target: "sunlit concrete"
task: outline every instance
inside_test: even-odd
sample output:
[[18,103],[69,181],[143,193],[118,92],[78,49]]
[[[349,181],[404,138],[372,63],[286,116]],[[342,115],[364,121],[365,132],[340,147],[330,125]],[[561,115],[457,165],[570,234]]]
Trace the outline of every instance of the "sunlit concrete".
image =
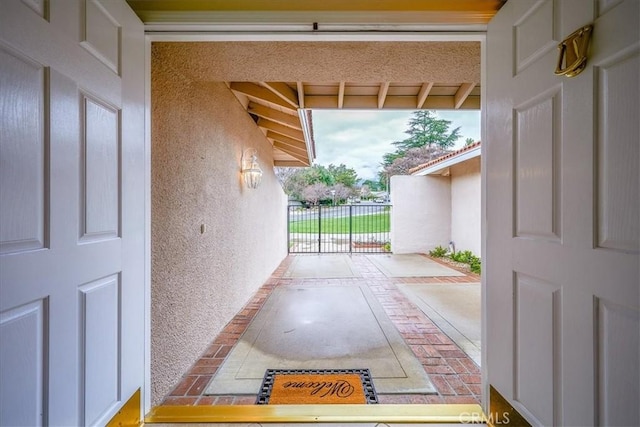
[[353,265],[348,255],[334,254],[318,254],[316,255],[309,255],[297,256],[291,264],[289,268],[285,273],[283,277],[292,278],[331,278],[354,277],[361,277],[357,270]]
[[390,254],[388,255],[374,255],[368,256],[369,260],[381,271],[388,277],[441,277],[464,276],[464,274],[438,263],[418,254],[406,254],[402,255]]
[[291,286],[275,289],[209,385],[206,394],[255,394],[259,390],[265,370],[281,368],[298,369],[369,368],[378,393],[436,393],[435,389],[421,365],[394,326],[375,297],[366,286]]
[[479,283],[457,284],[442,284],[414,284],[398,285],[401,291],[413,302],[480,367],[481,364],[481,296]]

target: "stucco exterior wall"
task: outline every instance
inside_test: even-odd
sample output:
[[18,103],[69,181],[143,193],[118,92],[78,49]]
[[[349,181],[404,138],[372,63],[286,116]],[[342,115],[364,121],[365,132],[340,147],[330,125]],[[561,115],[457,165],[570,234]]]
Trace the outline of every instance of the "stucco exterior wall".
[[449,177],[417,176],[398,176],[391,177],[391,201],[393,205],[391,219],[391,251],[396,254],[417,253],[425,253],[439,245],[448,246],[451,229],[451,198]]
[[471,250],[476,256],[481,256],[481,180],[480,157],[477,157],[451,167],[451,240],[455,242],[456,250]]
[[[286,197],[272,170],[272,148],[223,82],[194,82],[175,71],[158,63],[154,55],[152,70],[152,228],[151,355],[152,404],[158,404],[205,349],[208,344],[265,281],[286,255]],[[264,173],[261,186],[255,190],[245,189],[240,174],[241,152],[248,147],[258,148],[260,165]],[[207,228],[201,234],[201,224]]]

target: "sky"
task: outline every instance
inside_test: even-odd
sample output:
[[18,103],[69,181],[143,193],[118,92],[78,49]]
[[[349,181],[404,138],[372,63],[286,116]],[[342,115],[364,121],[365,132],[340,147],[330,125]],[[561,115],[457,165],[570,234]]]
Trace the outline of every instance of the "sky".
[[[413,111],[385,111],[313,110],[313,125],[316,148],[316,164],[327,166],[332,163],[336,165],[343,163],[348,167],[355,169],[360,179],[377,179],[377,172],[381,169],[382,156],[388,152],[393,152],[395,147],[390,143],[407,138],[405,131],[408,127],[408,123]],[[480,110],[466,110],[464,111],[436,111],[439,118],[451,121],[450,131],[460,126],[460,137],[454,148],[461,148],[467,138],[472,138],[476,141],[480,141]]]

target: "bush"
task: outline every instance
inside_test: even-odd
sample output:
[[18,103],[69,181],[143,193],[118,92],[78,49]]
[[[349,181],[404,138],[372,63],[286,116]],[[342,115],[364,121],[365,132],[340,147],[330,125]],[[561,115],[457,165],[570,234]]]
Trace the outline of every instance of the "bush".
[[429,250],[429,255],[433,257],[439,258],[445,256],[448,250],[441,246],[437,246],[437,247],[430,251]]

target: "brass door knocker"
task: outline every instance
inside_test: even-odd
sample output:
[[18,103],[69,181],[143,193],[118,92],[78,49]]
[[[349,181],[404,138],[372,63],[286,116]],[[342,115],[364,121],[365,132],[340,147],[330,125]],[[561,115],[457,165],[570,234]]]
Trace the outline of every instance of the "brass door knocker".
[[587,55],[590,38],[593,31],[593,25],[588,25],[579,29],[570,35],[558,45],[559,55],[558,63],[555,72],[556,75],[570,77],[574,77],[585,69],[587,61]]

